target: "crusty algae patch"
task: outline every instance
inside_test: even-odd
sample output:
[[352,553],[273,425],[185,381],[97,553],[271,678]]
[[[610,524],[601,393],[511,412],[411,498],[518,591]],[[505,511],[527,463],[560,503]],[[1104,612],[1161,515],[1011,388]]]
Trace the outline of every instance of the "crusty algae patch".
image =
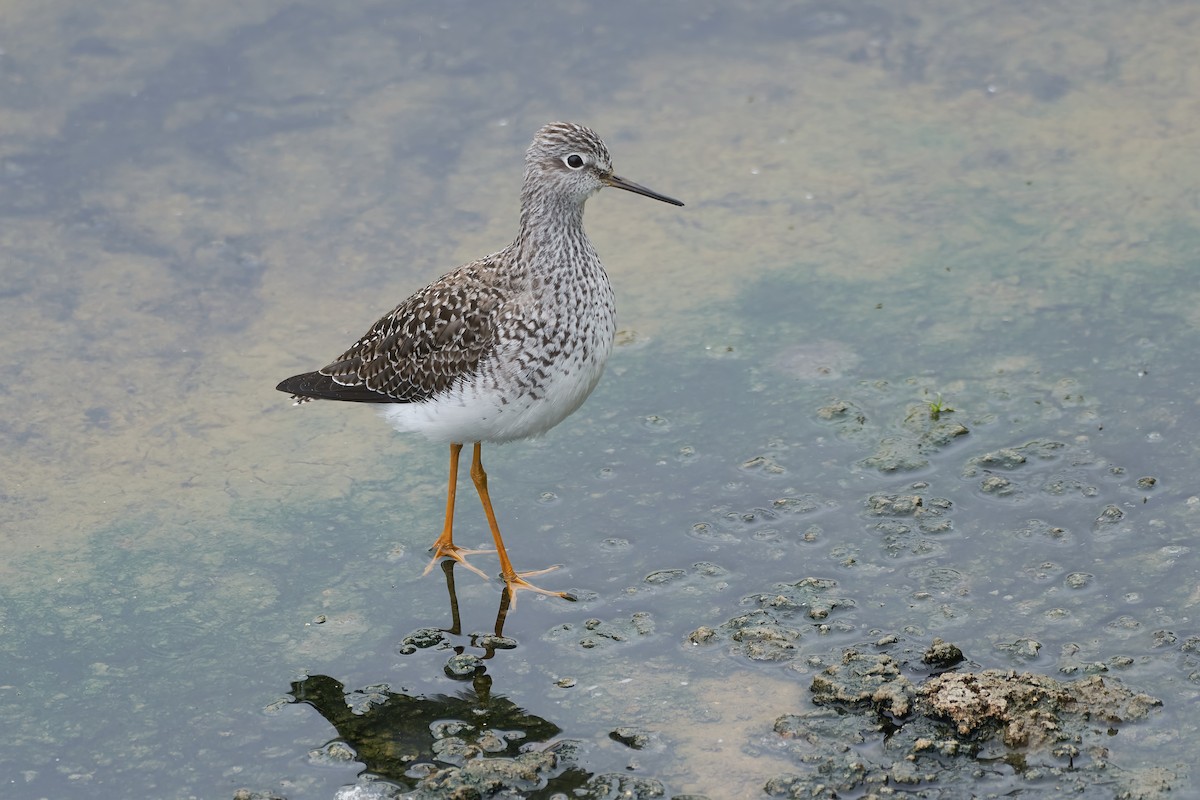
[[[902,791],[908,796],[935,798],[965,796],[959,792],[1009,791],[1054,785],[1059,792],[1074,794],[1098,787],[1118,787],[1112,796],[1149,798],[1171,790],[1175,775],[1161,764],[1146,771],[1114,768],[1116,726],[1143,719],[1162,702],[1127,688],[1111,677],[1092,676],[1078,681],[1062,681],[1037,673],[1008,670],[953,671],[913,680],[921,665],[905,664],[890,655],[853,648],[813,678],[810,687],[816,711],[783,714],[773,726],[780,743],[806,770],[773,777],[764,789],[774,797],[887,797]],[[936,639],[921,660],[927,668],[962,659],[958,649]]]
[[[1048,749],[1063,743],[1080,744],[1087,730],[1098,725],[1108,726],[1142,719],[1162,702],[1145,694],[1131,692],[1114,679],[1093,676],[1077,681],[1065,682],[1031,672],[992,669],[975,672],[945,672],[915,685],[903,675],[900,663],[887,654],[866,654],[852,649],[845,652],[841,661],[815,676],[810,687],[816,705],[844,704],[867,707],[901,721],[917,715],[949,724],[957,744],[970,744],[973,748],[996,739],[1008,748]],[[1053,750],[1054,754],[1071,754],[1070,747]]]
[[992,669],[974,673],[948,673],[932,678],[920,686],[918,712],[951,722],[958,737],[1001,738],[1007,747],[1043,749],[1065,743],[1077,744],[1084,738],[1079,726],[1113,725],[1144,718],[1150,710],[1161,705],[1160,701],[1145,694],[1132,692],[1111,678],[1091,676],[1078,681],[1064,682],[1039,674]]

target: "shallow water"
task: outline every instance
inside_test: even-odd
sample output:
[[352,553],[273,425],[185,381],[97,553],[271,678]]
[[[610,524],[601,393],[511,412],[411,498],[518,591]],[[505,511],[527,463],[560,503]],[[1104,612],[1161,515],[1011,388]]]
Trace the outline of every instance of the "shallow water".
[[[361,797],[413,790],[431,766],[522,764],[508,784],[523,794],[761,797],[856,757],[869,767],[840,796],[863,794],[887,768],[889,740],[873,719],[849,712],[850,733],[822,720],[808,686],[850,646],[917,658],[935,636],[957,644],[973,667],[1026,670],[1070,680],[1095,673],[1163,701],[1148,717],[1082,734],[1080,757],[1000,750],[943,761],[940,777],[891,784],[930,797],[1068,790],[1090,798],[1194,793],[1195,706],[1200,669],[1195,412],[1198,385],[1200,72],[1191,56],[1200,26],[1193,4],[1166,2],[1139,16],[1120,3],[1067,6],[920,2],[854,7],[792,3],[568,6],[548,15],[516,3],[423,6],[60,2],[13,5],[0,44],[0,334],[4,356],[0,434],[9,467],[0,476],[0,703],[8,734],[0,765],[5,797],[327,797],[356,784]],[[543,439],[484,450],[497,511],[518,568],[564,564],[540,582],[579,594],[576,604],[523,595],[494,641],[500,587],[455,571],[456,632],[443,573],[421,574],[444,504],[444,448],[393,435],[370,410],[318,403],[295,409],[273,387],[280,378],[324,364],[393,304],[450,266],[500,248],[514,232],[521,155],[534,129],[554,117],[591,124],[606,138],[619,173],[687,202],[680,210],[614,191],[590,201],[587,226],[617,289],[623,331],[603,383],[582,409]],[[735,639],[733,619],[761,608],[796,639],[770,657]],[[794,585],[806,576],[835,582],[815,599],[827,616],[788,615]],[[463,543],[485,543],[486,527],[464,479],[457,526]],[[782,737],[778,721],[790,713],[810,720],[812,742]],[[476,718],[483,733],[466,742],[448,721]]]

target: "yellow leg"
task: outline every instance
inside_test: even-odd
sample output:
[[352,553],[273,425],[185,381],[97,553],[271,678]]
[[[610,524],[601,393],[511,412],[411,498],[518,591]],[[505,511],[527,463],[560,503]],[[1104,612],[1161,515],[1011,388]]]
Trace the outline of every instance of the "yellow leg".
[[431,548],[434,555],[423,574],[428,574],[439,560],[446,557],[454,559],[470,570],[487,580],[488,575],[467,561],[466,556],[474,554],[492,552],[487,550],[468,550],[459,547],[452,542],[452,534],[459,456],[462,447],[462,443],[451,443],[450,448],[450,463],[446,513],[443,531]]
[[569,593],[544,590],[524,580],[524,576],[534,576],[557,569],[557,566],[531,572],[519,573],[515,571],[507,554],[491,503],[487,487],[487,476],[481,461],[481,442],[475,442],[470,473],[482,503],[496,546],[500,561],[502,578],[515,607],[515,592],[519,589],[524,589],[569,600],[575,600]]

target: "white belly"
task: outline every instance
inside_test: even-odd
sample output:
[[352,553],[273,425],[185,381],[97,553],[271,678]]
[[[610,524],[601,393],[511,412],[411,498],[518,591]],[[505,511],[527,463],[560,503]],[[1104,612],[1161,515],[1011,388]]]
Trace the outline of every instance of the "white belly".
[[499,369],[499,388],[487,379],[462,384],[445,394],[424,402],[383,405],[380,413],[399,432],[416,432],[435,442],[503,442],[537,436],[549,430],[579,408],[598,383],[611,347],[611,335],[606,346],[591,351],[590,358],[570,357],[556,364],[551,376],[526,391],[506,390],[503,369]]

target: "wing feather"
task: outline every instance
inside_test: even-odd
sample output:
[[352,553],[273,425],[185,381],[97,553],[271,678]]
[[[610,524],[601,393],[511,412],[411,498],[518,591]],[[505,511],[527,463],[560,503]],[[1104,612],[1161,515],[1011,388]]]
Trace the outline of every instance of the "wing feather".
[[450,273],[421,290],[382,317],[356,343],[320,371],[295,376],[280,383],[277,388],[303,399],[327,399],[357,402],[403,403],[424,401],[477,374],[481,361],[494,348],[496,315],[504,302],[503,289],[496,283],[494,274],[485,275],[478,261]]

